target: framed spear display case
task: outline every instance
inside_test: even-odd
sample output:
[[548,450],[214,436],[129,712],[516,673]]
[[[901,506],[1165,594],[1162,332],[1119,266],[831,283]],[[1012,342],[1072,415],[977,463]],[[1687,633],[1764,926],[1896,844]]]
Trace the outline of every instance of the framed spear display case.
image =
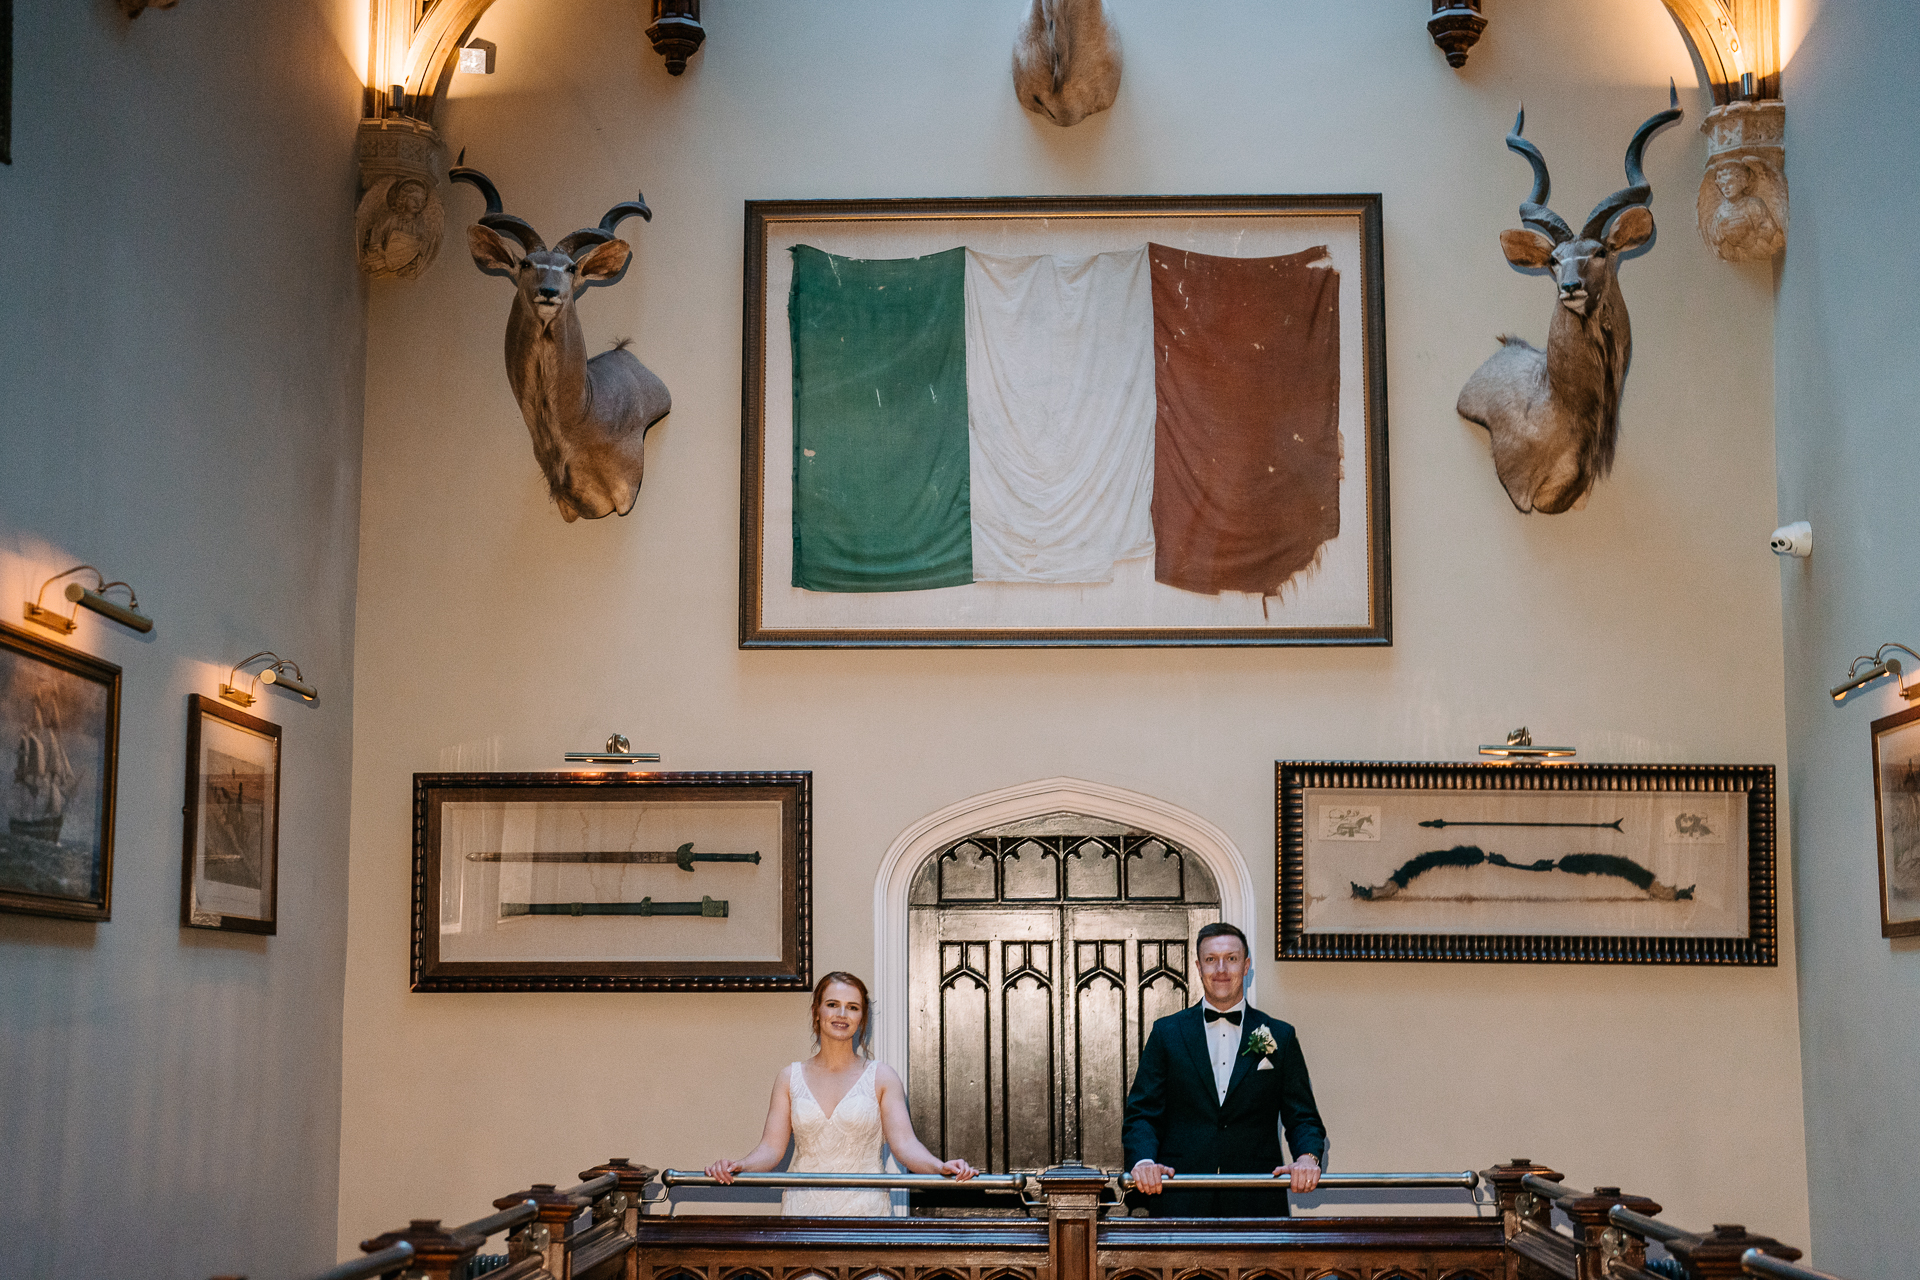
[[810,988],[810,772],[803,772],[419,773],[414,780],[412,990],[424,992],[534,990],[805,990]]
[[5,830],[0,831],[0,910],[95,921],[109,920],[114,837],[121,668],[0,622],[0,737],[11,763]]
[[201,695],[189,696],[181,917],[182,926],[269,935],[276,933],[281,727]]
[[1277,959],[1635,962],[1772,966],[1776,963],[1775,777],[1771,765],[1717,765],[1278,762],[1276,768],[1279,883]]
[[746,207],[740,647],[1209,646],[1386,644],[1391,642],[1381,197],[1362,194],[749,202]]

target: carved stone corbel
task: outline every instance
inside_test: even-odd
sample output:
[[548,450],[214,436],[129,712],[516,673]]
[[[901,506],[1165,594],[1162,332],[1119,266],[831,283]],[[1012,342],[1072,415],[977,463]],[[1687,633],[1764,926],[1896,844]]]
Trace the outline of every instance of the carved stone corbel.
[[362,270],[375,279],[415,279],[433,262],[439,250],[446,213],[438,190],[446,159],[438,135],[430,124],[401,114],[361,120],[358,141],[361,196],[355,219],[355,253]]
[[685,71],[688,59],[699,49],[705,38],[705,32],[700,20],[700,0],[652,0],[653,23],[645,30],[654,50],[665,58],[666,68],[670,75],[679,76]]
[[1482,15],[1482,0],[1433,0],[1432,15],[1426,26],[1433,41],[1443,52],[1449,65],[1456,69],[1464,66],[1470,49],[1476,44],[1489,21]]
[[1789,221],[1787,180],[1784,171],[1784,102],[1774,99],[1733,102],[1715,107],[1700,126],[1708,138],[1708,157],[1697,201],[1698,227],[1705,243],[1724,261],[1765,261],[1785,249]]

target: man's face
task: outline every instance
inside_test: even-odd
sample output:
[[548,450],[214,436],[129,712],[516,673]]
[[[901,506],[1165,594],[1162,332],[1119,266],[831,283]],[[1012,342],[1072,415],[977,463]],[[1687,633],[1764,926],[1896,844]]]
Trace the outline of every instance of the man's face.
[[1203,984],[1208,1002],[1218,1008],[1229,1009],[1241,1000],[1249,964],[1249,957],[1238,939],[1231,935],[1216,935],[1201,941],[1198,950],[1198,960]]

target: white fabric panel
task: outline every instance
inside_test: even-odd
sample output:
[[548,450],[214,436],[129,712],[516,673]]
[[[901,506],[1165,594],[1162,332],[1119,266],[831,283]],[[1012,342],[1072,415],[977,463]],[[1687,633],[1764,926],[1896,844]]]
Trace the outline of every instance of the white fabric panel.
[[1144,246],[1136,250],[1077,257],[990,255],[968,250],[965,281],[967,382],[969,402],[973,563],[975,581],[1067,583],[1112,582],[1115,561],[1150,554],[1155,404],[1150,275]]

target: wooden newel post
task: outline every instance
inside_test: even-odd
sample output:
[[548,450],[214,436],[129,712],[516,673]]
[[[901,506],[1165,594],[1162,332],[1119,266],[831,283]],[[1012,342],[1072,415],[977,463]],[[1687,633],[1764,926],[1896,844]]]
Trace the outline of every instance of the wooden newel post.
[[406,1274],[423,1276],[428,1280],[450,1280],[462,1270],[466,1261],[478,1251],[480,1242],[467,1237],[453,1235],[444,1230],[439,1219],[414,1219],[406,1229],[388,1232],[360,1243],[364,1253],[375,1253],[402,1242],[412,1245],[415,1251],[414,1259],[406,1265]]
[[1590,1195],[1560,1200],[1557,1205],[1571,1220],[1576,1248],[1577,1280],[1606,1280],[1611,1262],[1617,1257],[1637,1270],[1644,1264],[1644,1242],[1637,1237],[1613,1227],[1608,1216],[1614,1206],[1620,1206],[1634,1213],[1649,1217],[1657,1215],[1663,1206],[1648,1198],[1623,1194],[1619,1187],[1595,1187]]
[[1550,1247],[1555,1238],[1551,1230],[1552,1202],[1526,1189],[1522,1180],[1529,1175],[1554,1183],[1564,1181],[1564,1175],[1525,1157],[1515,1157],[1507,1163],[1482,1171],[1481,1177],[1494,1188],[1507,1244],[1507,1280],[1540,1280],[1556,1273],[1530,1254],[1540,1252],[1529,1248],[1535,1242]]
[[1797,1261],[1802,1255],[1800,1250],[1769,1237],[1751,1234],[1740,1224],[1716,1224],[1711,1234],[1699,1235],[1690,1233],[1666,1244],[1667,1251],[1685,1267],[1690,1280],[1732,1280],[1744,1276],[1739,1257],[1749,1248],[1756,1248],[1767,1254],[1790,1262]]
[[494,1207],[505,1210],[529,1199],[536,1204],[538,1217],[508,1237],[508,1256],[512,1263],[536,1253],[543,1255],[545,1268],[557,1280],[569,1280],[567,1239],[574,1223],[589,1203],[588,1198],[557,1191],[554,1184],[534,1184],[531,1188],[494,1200]]
[[595,1200],[593,1206],[596,1230],[607,1220],[618,1218],[618,1232],[628,1241],[625,1266],[622,1273],[626,1280],[637,1280],[639,1263],[637,1253],[631,1246],[637,1232],[644,1187],[658,1175],[658,1170],[645,1166],[634,1166],[627,1157],[613,1157],[603,1164],[579,1173],[583,1184],[612,1172],[618,1180],[614,1189]]
[[1037,1175],[1047,1206],[1050,1280],[1096,1280],[1097,1274],[1097,1239],[1101,1197],[1108,1184],[1104,1171],[1074,1162],[1050,1168]]

